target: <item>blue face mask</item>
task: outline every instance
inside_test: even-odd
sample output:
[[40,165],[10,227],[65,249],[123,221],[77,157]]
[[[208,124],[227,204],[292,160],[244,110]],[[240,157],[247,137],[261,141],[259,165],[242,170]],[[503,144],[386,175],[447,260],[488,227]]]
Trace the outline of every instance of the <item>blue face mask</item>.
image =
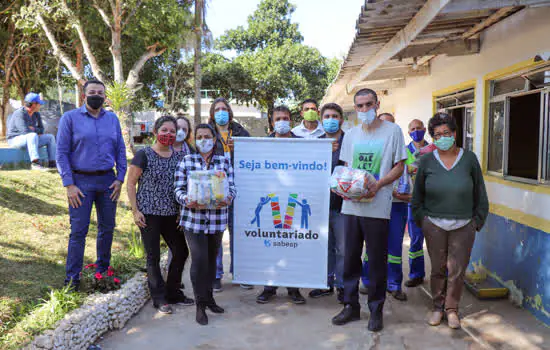
[[229,115],[228,111],[221,110],[221,111],[216,112],[214,116],[215,118],[215,122],[219,125],[224,125],[228,124],[229,120]]
[[327,119],[323,119],[323,126],[324,130],[328,133],[336,133],[340,128],[340,124],[338,120],[337,119],[329,118]]
[[448,150],[452,147],[455,142],[455,140],[454,136],[447,137],[443,136],[438,139],[439,140],[434,140],[434,145],[439,149],[443,151],[447,151]]
[[416,142],[421,142],[424,138],[425,134],[425,130],[415,130],[409,134],[412,139]]
[[274,123],[274,129],[277,134],[281,135],[285,135],[289,132],[291,131],[290,124],[290,122],[286,120],[281,120]]

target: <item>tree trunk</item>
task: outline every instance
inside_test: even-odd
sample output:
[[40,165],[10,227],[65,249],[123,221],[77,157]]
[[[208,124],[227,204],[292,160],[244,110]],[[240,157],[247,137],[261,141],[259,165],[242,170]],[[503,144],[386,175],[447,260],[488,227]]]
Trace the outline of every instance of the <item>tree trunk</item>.
[[2,94],[0,102],[0,109],[1,131],[1,135],[5,137],[7,132],[7,118],[9,102],[9,85],[5,81],[2,86]]
[[111,29],[112,41],[110,50],[113,57],[114,79],[116,82],[121,83],[124,81],[123,70],[123,66],[121,48],[121,34],[122,30],[121,11],[122,11],[121,7],[120,0],[117,0],[115,6],[113,10],[113,26]]
[[200,63],[202,46],[202,20],[203,18],[202,13],[204,9],[204,0],[195,0],[195,36],[194,69],[194,91],[195,95],[194,112],[194,123],[195,127],[201,123],[201,78],[201,67]]
[[269,134],[273,132],[274,131],[273,124],[272,122],[273,118],[274,102],[270,102],[268,106],[268,129],[267,129]]

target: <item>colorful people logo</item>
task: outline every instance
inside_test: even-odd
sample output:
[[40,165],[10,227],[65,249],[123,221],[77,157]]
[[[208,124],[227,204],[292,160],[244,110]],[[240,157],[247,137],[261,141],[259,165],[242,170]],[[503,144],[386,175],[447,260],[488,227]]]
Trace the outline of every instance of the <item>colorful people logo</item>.
[[265,197],[261,197],[259,202],[255,210],[254,217],[250,224],[256,224],[258,228],[261,226],[260,221],[260,214],[264,205],[271,202],[273,224],[275,228],[291,229],[292,227],[296,205],[301,206],[301,229],[309,229],[309,216],[312,216],[311,208],[306,199],[298,202],[298,194],[292,193],[289,195],[288,202],[284,218],[284,222],[281,214],[281,210],[278,196],[276,196],[273,192]]

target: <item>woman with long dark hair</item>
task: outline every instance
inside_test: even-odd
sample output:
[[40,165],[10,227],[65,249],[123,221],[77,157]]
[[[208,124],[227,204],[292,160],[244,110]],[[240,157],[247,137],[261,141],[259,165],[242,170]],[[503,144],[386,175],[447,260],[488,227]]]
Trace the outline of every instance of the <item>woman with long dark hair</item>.
[[[220,155],[225,155],[233,166],[233,158],[234,146],[232,137],[250,137],[249,132],[241,125],[235,121],[232,109],[228,101],[224,98],[219,98],[215,99],[211,106],[209,114],[209,124],[213,127],[216,132],[217,136],[215,141],[214,152]],[[221,292],[223,289],[221,282],[224,273],[223,262],[223,245],[220,248],[217,259],[217,269],[216,276],[213,282],[213,287],[215,292]],[[233,273],[233,206],[229,206],[229,219],[228,226],[230,242],[230,273]],[[241,288],[248,289],[254,288],[250,285],[246,285],[242,284]]]
[[[177,202],[181,205],[180,225],[183,229],[190,248],[192,257],[191,278],[197,304],[196,322],[202,325],[208,324],[208,318],[205,312],[206,308],[215,313],[223,313],[224,309],[217,305],[213,297],[213,287],[212,283],[216,274],[216,257],[221,245],[222,236],[228,222],[228,208],[236,194],[233,178],[233,168],[228,158],[213,151],[216,137],[216,131],[208,124],[199,124],[195,130],[195,136],[197,152],[185,156],[183,160],[178,166],[175,175],[175,194]],[[228,183],[228,197],[219,201],[214,209],[208,209],[201,205],[190,196],[189,180],[193,172],[207,170],[224,173]]]
[[[172,313],[171,304],[177,304],[190,305],[194,304],[193,299],[187,298],[180,289],[182,274],[189,252],[183,233],[179,232],[177,226],[178,205],[173,191],[174,175],[176,167],[183,158],[183,154],[174,151],[172,147],[176,137],[177,124],[175,119],[170,116],[164,116],[156,120],[153,132],[156,138],[155,144],[140,150],[136,153],[128,172],[127,188],[129,200],[131,204],[136,225],[140,228],[143,242],[147,253],[147,270],[148,282],[154,306],[161,313]],[[173,255],[169,265],[166,285],[163,279],[160,267],[160,236],[162,236]]]

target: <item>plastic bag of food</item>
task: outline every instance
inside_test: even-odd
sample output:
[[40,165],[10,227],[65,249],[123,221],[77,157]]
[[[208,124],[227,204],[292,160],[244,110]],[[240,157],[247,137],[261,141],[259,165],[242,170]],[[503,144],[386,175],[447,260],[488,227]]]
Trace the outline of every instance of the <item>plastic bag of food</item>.
[[210,170],[205,171],[199,170],[201,171],[191,171],[188,176],[188,202],[197,202],[197,204],[204,206],[209,209],[215,208],[218,203],[227,199],[229,195],[229,184],[225,172]]
[[[362,196],[367,194],[369,184],[376,182],[375,177],[367,171],[341,166],[336,166],[331,177],[331,181],[330,186],[333,191],[345,197],[353,200],[358,199]],[[371,199],[362,198],[360,202],[369,202],[373,200]]]

